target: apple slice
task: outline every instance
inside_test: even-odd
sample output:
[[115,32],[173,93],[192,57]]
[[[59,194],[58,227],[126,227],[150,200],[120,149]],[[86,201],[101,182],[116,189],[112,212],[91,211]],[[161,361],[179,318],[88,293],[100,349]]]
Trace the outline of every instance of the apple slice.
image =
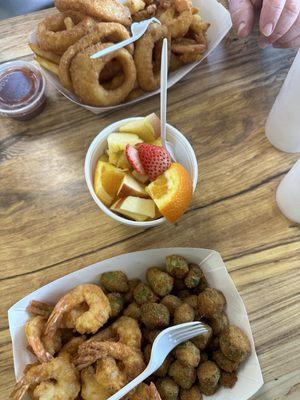
[[145,119],[132,121],[120,127],[119,130],[121,132],[129,132],[135,134],[136,134],[144,141],[148,143],[152,141],[156,138],[153,126],[152,127],[151,123],[144,118]]
[[129,197],[119,199],[111,208],[121,214],[126,215],[123,213],[130,213],[138,215],[146,219],[150,218],[152,220],[155,216],[155,205],[154,201],[150,199],[146,199],[133,196],[127,196]]
[[153,128],[154,132],[154,139],[159,138],[161,135],[161,122],[158,116],[154,113],[151,114],[145,117],[145,120],[151,124]]
[[125,174],[123,171],[107,162],[98,161],[95,171],[94,178],[94,188],[95,192],[98,197],[106,206],[110,206],[115,198],[117,193],[124,178]]
[[118,199],[111,207],[111,210],[122,215],[131,219],[139,222],[143,222],[147,220],[148,218],[148,217],[138,214],[127,211],[126,210],[122,210],[121,207],[125,199],[124,198],[120,198],[122,199]]
[[119,152],[125,150],[127,144],[129,144],[133,146],[139,143],[140,143],[144,142],[139,138],[139,136],[133,133],[112,133],[107,137],[108,149],[110,154]]
[[138,181],[141,183],[145,184],[145,183],[149,181],[149,177],[147,175],[139,174],[137,171],[133,170],[132,173],[133,177]]
[[151,144],[162,147],[162,143],[161,138],[158,138],[152,142],[151,143]]
[[124,177],[117,194],[118,197],[134,196],[144,198],[149,198],[149,196],[145,190],[145,186],[140,183],[137,181],[131,176],[127,174]]

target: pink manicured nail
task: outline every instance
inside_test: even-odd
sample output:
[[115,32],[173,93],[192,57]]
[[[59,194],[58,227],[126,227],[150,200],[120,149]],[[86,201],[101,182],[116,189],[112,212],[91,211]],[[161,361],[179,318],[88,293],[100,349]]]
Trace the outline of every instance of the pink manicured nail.
[[239,26],[238,27],[237,33],[239,37],[242,31],[246,25],[245,22],[241,22]]
[[262,32],[266,37],[270,36],[272,34],[273,30],[273,24],[271,23],[269,23],[263,27]]

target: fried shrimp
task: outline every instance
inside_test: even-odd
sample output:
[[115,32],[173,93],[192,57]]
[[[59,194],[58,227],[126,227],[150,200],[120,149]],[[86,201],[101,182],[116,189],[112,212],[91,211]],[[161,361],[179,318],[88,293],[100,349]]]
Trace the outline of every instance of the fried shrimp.
[[145,383],[141,383],[128,398],[130,400],[161,400],[160,394],[159,393],[155,385],[152,382],[148,387]]
[[76,331],[82,334],[89,333],[94,333],[107,322],[111,311],[109,301],[99,286],[91,284],[83,284],[74,288],[59,300],[49,318],[46,325],[45,334],[48,335],[53,336],[59,327],[64,315],[69,312],[74,308],[81,304],[87,304],[89,308],[78,317],[75,322],[75,327]]
[[33,300],[32,300],[26,309],[27,311],[28,312],[34,315],[39,315],[47,319],[53,310],[54,306],[44,302]]
[[[84,50],[93,45],[103,41],[108,42],[116,43],[127,39],[130,37],[129,33],[126,28],[122,25],[118,23],[113,23],[103,22],[97,24],[92,32],[80,39],[76,43],[69,47],[63,55],[60,60],[59,67],[59,78],[63,86],[69,90],[72,90],[72,81],[70,71],[71,64],[75,56],[80,52]],[[126,49],[132,54],[133,52],[133,45],[126,46]],[[118,63],[118,68],[116,71],[116,67],[114,64],[114,72],[119,72],[121,68]],[[107,72],[105,66],[102,73]],[[107,78],[111,78],[110,74]]]
[[111,357],[106,357],[97,361],[96,366],[96,370],[95,375],[97,382],[101,384],[105,389],[113,393],[115,393],[127,384],[128,380],[126,372],[121,370],[118,365],[116,360]]
[[35,365],[29,368],[28,369],[22,379],[16,384],[14,389],[10,396],[10,400],[21,400],[28,390],[32,390],[33,398],[37,400],[53,399],[58,400],[75,400],[80,390],[80,386],[78,373],[75,367],[66,358],[57,357],[47,363],[43,363],[39,365]]
[[145,365],[141,351],[130,347],[124,344],[117,342],[102,342],[92,341],[86,346],[80,346],[78,353],[78,357],[75,359],[75,363],[80,370],[95,363],[97,360],[109,357],[111,357],[118,361],[121,361],[123,365],[127,375],[128,379],[133,379],[143,371],[145,367]]
[[99,19],[103,21],[114,22],[118,22],[122,24],[127,26],[131,24],[131,18],[129,9],[122,4],[116,0],[108,0],[104,1],[98,0],[55,0],[55,5],[57,9],[61,11],[72,10],[81,12],[86,15]]
[[[68,11],[68,12],[51,15],[47,17],[39,23],[37,31],[37,37],[39,46],[44,50],[51,51],[61,54],[70,46],[77,42],[82,37],[91,31],[95,26],[96,22],[93,18],[87,17],[84,15],[76,12]],[[70,17],[74,24],[74,25],[71,29],[67,30],[64,21],[66,17]]]
[[135,49],[134,58],[136,66],[137,74],[137,79],[139,84],[142,89],[146,91],[150,91],[154,90],[158,88],[160,84],[160,64],[155,58],[153,62],[153,54],[155,54],[155,46],[160,45],[164,38],[168,38],[168,31],[167,27],[162,25],[156,24],[151,24],[148,29],[146,33],[136,42]]
[[[97,59],[91,59],[90,55],[100,50],[112,45],[112,43],[101,43],[87,48],[76,55],[72,61],[70,70],[73,89],[76,95],[85,103],[94,106],[110,106],[118,104],[124,101],[135,85],[136,79],[136,68],[131,54],[124,48]],[[106,64],[114,59],[116,59],[121,65],[124,76],[124,81],[116,88],[112,90],[106,90],[99,81],[99,78]]]
[[81,371],[81,381],[82,385],[81,392],[81,396],[83,400],[105,400],[110,397],[112,393],[99,384],[96,379],[95,374],[93,367],[89,367]]
[[51,360],[53,355],[61,348],[61,340],[60,333],[58,330],[52,338],[51,338],[44,334],[45,327],[46,323],[46,319],[41,316],[35,316],[27,321],[25,328],[25,334],[29,344],[32,350],[40,362],[46,362]]

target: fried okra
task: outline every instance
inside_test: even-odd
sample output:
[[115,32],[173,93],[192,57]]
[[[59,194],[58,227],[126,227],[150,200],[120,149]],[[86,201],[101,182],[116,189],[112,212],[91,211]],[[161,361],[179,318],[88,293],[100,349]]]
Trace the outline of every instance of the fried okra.
[[154,328],[165,327],[169,326],[170,320],[170,314],[167,308],[167,307],[162,304],[154,303],[147,303],[142,305],[141,310],[141,319],[144,324],[145,325],[150,328]]
[[162,271],[158,268],[154,267],[147,269],[147,275],[146,273],[147,280],[154,293],[162,297],[167,295],[172,291],[173,287],[174,279],[167,273]]
[[200,267],[196,264],[190,264],[189,267],[189,271],[184,280],[186,286],[191,289],[195,288],[200,285],[201,280],[205,280],[205,277],[203,272]]
[[183,290],[188,288],[186,287],[183,279],[181,279],[174,277],[174,281],[173,290],[175,294],[182,290]]
[[133,292],[133,296],[136,303],[140,305],[150,302],[155,302],[159,299],[158,298],[154,293],[149,286],[141,282],[134,288]]
[[163,363],[159,369],[154,372],[154,375],[160,378],[163,378],[167,376],[169,368],[171,364],[174,360],[174,358],[170,355],[168,355],[168,356]]
[[203,398],[200,390],[198,386],[194,385],[189,389],[188,390],[182,389],[180,391],[180,400],[202,400]]
[[150,343],[150,344],[154,344],[153,343],[155,339],[161,331],[160,329],[150,329],[146,327],[143,330],[143,335],[144,339]]
[[204,350],[207,346],[212,337],[212,329],[209,325],[205,324],[204,325],[207,330],[207,332],[193,338],[191,340],[200,350]]
[[100,281],[104,288],[105,289],[109,292],[113,292],[126,293],[129,289],[127,276],[121,271],[112,271],[110,272],[106,272],[101,275],[100,280]]
[[181,305],[175,310],[174,315],[174,325],[183,323],[190,322],[194,321],[195,316],[195,312],[193,308],[189,305],[190,304],[184,303]]
[[125,303],[123,296],[119,293],[108,293],[107,296],[108,299],[111,307],[111,314],[110,314],[112,318],[117,317],[122,311],[124,307],[124,303]]
[[188,304],[192,307],[193,307],[194,310],[197,310],[198,304],[198,296],[196,295],[190,295],[184,298],[184,302]]
[[157,381],[156,386],[162,400],[176,400],[178,399],[179,391],[179,387],[177,383],[173,380],[170,378],[165,378]]
[[208,322],[212,329],[214,334],[217,335],[219,335],[223,329],[224,330],[229,324],[229,322],[226,314],[224,313],[220,313],[222,314],[216,315],[208,320]]
[[130,279],[132,280],[128,280],[128,288],[129,288],[127,293],[125,293],[124,298],[124,299],[126,303],[130,303],[134,301],[133,295],[133,291],[136,286],[141,282],[140,279]]
[[175,311],[175,309],[179,307],[182,303],[182,302],[178,297],[174,295],[168,294],[161,300],[161,303],[165,305],[168,309],[171,315],[173,315]]
[[184,366],[180,361],[176,360],[170,365],[169,372],[168,371],[169,375],[182,389],[189,389],[192,387],[196,380],[196,369],[192,367],[188,366]]
[[235,385],[238,379],[237,375],[235,373],[231,373],[223,371],[221,371],[221,375],[219,383],[222,386],[228,388],[233,388]]
[[171,255],[166,257],[166,269],[168,273],[172,276],[176,278],[182,279],[187,275],[189,271],[189,267],[187,262],[185,258],[181,256],[177,255]]
[[199,386],[202,393],[208,396],[213,395],[216,391],[218,387],[218,383],[221,375],[220,370],[216,364],[212,361],[207,361],[205,362],[200,364],[197,370],[197,374],[199,382]]
[[123,312],[123,315],[130,317],[134,319],[139,320],[141,316],[141,309],[139,305],[137,303],[133,302],[132,304],[131,302]]
[[226,303],[226,300],[223,294],[219,290],[212,288],[207,288],[198,295],[198,311],[201,316],[210,318],[222,313],[224,307]]
[[213,354],[212,358],[221,369],[227,372],[233,372],[237,370],[240,364],[238,361],[232,361],[226,357],[225,356],[220,350],[216,350],[218,351],[214,351]]
[[233,325],[230,325],[224,329],[221,333],[219,343],[220,341],[220,348],[223,354],[228,358],[233,361],[241,362],[245,360],[250,354],[251,350],[251,346],[248,338],[244,332],[240,328]]
[[190,296],[190,293],[188,289],[184,289],[177,292],[177,297],[181,299],[183,301],[188,297]]
[[195,368],[199,365],[201,357],[200,354],[200,350],[190,341],[188,341],[183,343],[176,347],[175,351],[175,355],[178,361],[179,361],[185,366],[190,366]]

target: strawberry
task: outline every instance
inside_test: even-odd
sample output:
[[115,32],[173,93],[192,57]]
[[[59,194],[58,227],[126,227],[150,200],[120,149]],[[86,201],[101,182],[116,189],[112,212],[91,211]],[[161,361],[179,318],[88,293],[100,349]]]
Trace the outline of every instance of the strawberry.
[[138,153],[139,158],[145,172],[153,182],[157,177],[161,175],[170,167],[171,163],[171,159],[170,155],[167,150],[163,147],[145,143],[141,143],[136,146]]
[[140,160],[138,152],[136,148],[131,145],[127,144],[126,146],[125,153],[128,161],[135,171],[139,173],[139,174],[146,175],[146,173],[144,169]]

